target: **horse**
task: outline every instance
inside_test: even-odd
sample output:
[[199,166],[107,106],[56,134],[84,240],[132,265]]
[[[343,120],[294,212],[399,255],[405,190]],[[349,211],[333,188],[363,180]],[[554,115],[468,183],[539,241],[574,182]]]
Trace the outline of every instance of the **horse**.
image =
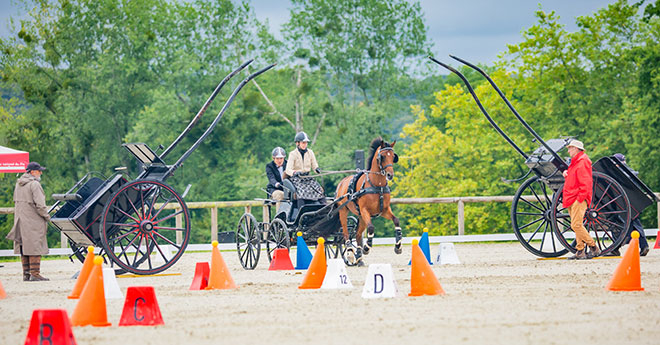
[[[390,190],[387,184],[394,176],[393,164],[398,163],[398,155],[394,152],[395,141],[390,144],[379,137],[370,143],[369,170],[360,172],[354,175],[348,176],[341,180],[337,186],[335,198],[337,204],[344,240],[346,244],[346,257],[351,265],[362,265],[362,253],[368,255],[372,246],[375,229],[371,221],[375,217],[381,216],[392,221],[395,227],[395,245],[394,250],[396,254],[401,254],[402,232],[398,219],[393,213],[390,206]],[[347,225],[347,219],[349,211],[359,217],[356,239],[358,247],[354,246],[350,240]],[[367,229],[367,241],[363,248],[363,231]]]

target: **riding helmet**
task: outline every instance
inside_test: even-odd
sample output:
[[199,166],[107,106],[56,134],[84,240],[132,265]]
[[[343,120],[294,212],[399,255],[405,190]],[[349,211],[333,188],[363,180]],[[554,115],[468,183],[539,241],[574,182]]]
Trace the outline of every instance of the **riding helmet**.
[[275,158],[284,158],[286,157],[286,153],[285,150],[281,147],[277,147],[272,150],[272,157]]
[[304,131],[300,131],[302,132],[297,133],[294,140],[296,142],[309,142],[310,140],[306,133]]

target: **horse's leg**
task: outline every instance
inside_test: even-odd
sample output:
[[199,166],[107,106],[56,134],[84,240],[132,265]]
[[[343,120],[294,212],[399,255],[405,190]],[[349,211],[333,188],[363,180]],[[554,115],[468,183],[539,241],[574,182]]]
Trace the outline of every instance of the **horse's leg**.
[[365,227],[364,222],[358,222],[358,226],[356,232],[356,241],[358,245],[357,249],[349,238],[346,242],[346,257],[350,264],[353,265],[357,264],[358,266],[362,266],[363,264],[361,260],[362,254],[362,249],[361,245],[362,237],[362,233]]
[[347,207],[345,207],[339,210],[339,219],[341,224],[344,241],[346,242],[350,240],[348,231],[347,222],[348,213],[349,211]]
[[382,216],[387,219],[391,220],[394,224],[395,228],[395,245],[394,250],[396,254],[402,254],[402,230],[398,218],[393,214],[390,206],[388,205],[387,209],[383,212]]
[[364,246],[363,250],[365,255],[368,255],[373,244],[373,239],[375,231],[375,228],[371,221],[370,215],[369,217],[368,215],[369,221],[366,227],[367,229],[367,240],[365,245]]

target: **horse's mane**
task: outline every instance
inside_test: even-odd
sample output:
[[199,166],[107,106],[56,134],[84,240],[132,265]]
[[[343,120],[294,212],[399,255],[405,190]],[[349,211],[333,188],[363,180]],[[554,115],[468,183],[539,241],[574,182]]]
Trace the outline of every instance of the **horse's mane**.
[[[382,137],[378,137],[374,139],[373,139],[370,145],[370,152],[368,160],[366,161],[367,165],[367,170],[371,168],[372,161],[374,156],[378,149],[384,141]],[[386,147],[390,146],[386,141],[385,143]]]

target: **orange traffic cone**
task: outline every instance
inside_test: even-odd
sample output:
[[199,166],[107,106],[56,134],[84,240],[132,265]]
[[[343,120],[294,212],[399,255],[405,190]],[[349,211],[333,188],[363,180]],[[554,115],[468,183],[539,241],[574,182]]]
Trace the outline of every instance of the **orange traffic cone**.
[[657,234],[655,243],[654,248],[655,249],[660,249],[660,229]]
[[112,325],[107,322],[107,316],[105,295],[104,291],[102,267],[103,257],[96,257],[94,260],[94,266],[80,296],[80,298],[73,312],[70,323],[74,326],[83,326],[90,325],[100,327]]
[[605,289],[612,291],[641,291],[645,290],[641,286],[640,264],[639,247],[639,232],[633,231],[631,234],[631,240],[629,245],[614,273],[612,278]]
[[320,236],[317,241],[318,245],[315,253],[310,264],[302,283],[298,288],[301,289],[319,289],[322,285],[326,272],[327,268],[324,244],[325,240]]
[[0,283],[0,299],[4,299],[8,296],[7,295],[5,291],[1,282]]
[[219,251],[217,241],[212,241],[212,253],[210,273],[209,275],[208,284],[205,290],[220,289],[234,289],[238,287],[231,276],[230,272]]
[[89,245],[87,252],[88,253],[84,261],[83,266],[79,274],[76,282],[73,289],[72,293],[66,298],[71,299],[78,299],[85,285],[94,265],[94,247]]
[[412,248],[411,273],[411,291],[408,296],[437,295],[444,295],[445,293],[433,271],[425,255],[419,247],[419,240],[415,239],[414,238]]

